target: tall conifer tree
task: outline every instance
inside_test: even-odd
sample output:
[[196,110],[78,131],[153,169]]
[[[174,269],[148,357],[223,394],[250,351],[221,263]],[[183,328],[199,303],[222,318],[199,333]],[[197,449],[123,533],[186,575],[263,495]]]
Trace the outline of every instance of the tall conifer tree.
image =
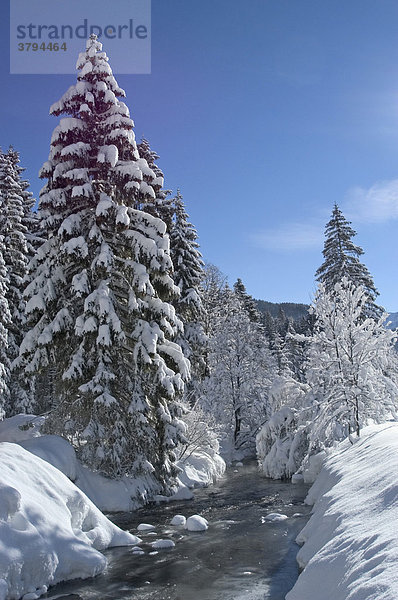
[[201,293],[201,284],[204,278],[204,265],[197,241],[198,237],[195,228],[189,221],[189,217],[186,212],[181,193],[177,191],[173,204],[174,219],[171,226],[170,240],[171,254],[174,270],[174,280],[181,292],[179,297],[173,302],[177,313],[184,325],[184,332],[180,334],[177,341],[181,344],[185,355],[189,358],[192,365],[194,375],[200,380],[206,372],[205,351],[206,337],[201,323],[203,308]]
[[325,241],[323,253],[324,261],[316,273],[317,282],[323,283],[327,292],[333,291],[336,285],[345,277],[356,287],[362,287],[367,297],[367,301],[364,307],[365,316],[379,317],[383,311],[375,302],[378,292],[375,287],[372,277],[367,268],[360,260],[364,252],[362,248],[354,244],[352,239],[356,234],[336,203],[333,209],[331,218],[325,228]]
[[160,219],[136,209],[137,204],[156,198],[152,184],[157,178],[145,159],[139,156],[127,105],[117,99],[126,95],[114,78],[101,44],[92,34],[78,60],[78,80],[50,110],[55,115],[66,114],[53,133],[49,158],[42,168],[41,176],[48,179],[40,198],[41,225],[47,238],[39,250],[35,265],[35,276],[27,289],[29,314],[31,327],[22,345],[21,358],[29,372],[46,371],[51,367],[55,369],[54,392],[54,409],[48,421],[48,429],[63,434],[80,445],[80,455],[92,467],[114,477],[128,475],[143,480],[141,493],[170,492],[176,474],[174,449],[182,435],[179,400],[189,369],[180,347],[172,341],[182,326],[170,302],[179,293],[171,277],[172,266],[165,224]]
[[[20,175],[23,169],[19,168],[19,156],[11,147],[7,154],[0,154],[0,233],[3,237],[3,258],[8,281],[6,295],[10,316],[7,327],[8,332],[7,355],[11,366],[18,355],[25,324],[25,302],[23,296],[23,291],[26,281],[29,259],[34,255],[34,249],[28,238],[30,233],[27,226],[32,224],[35,216],[29,217],[32,203],[32,196],[27,190],[27,182],[22,181]],[[9,397],[6,407],[6,414],[11,415],[20,412],[31,412],[33,408],[33,387],[31,383],[27,382],[22,373],[15,371],[8,383]]]

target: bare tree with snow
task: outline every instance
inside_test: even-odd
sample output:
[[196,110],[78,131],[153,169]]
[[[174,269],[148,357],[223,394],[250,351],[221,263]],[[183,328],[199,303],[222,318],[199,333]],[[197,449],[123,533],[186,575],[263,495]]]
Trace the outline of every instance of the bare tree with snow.
[[377,319],[370,318],[362,319],[368,297],[363,288],[356,286],[345,277],[340,283],[336,283],[332,291],[328,292],[324,285],[320,285],[312,310],[316,320],[315,331],[310,341],[307,371],[307,380],[313,395],[313,413],[310,439],[313,445],[330,445],[335,439],[341,439],[354,432],[359,435],[361,427],[371,419],[377,422],[382,422],[395,414],[397,405],[398,389],[397,358],[393,346],[397,334],[385,328],[385,315]]
[[269,416],[270,408],[268,400],[268,391],[276,370],[276,364],[271,354],[260,324],[252,321],[240,296],[225,286],[219,297],[219,307],[215,311],[216,318],[213,332],[209,341],[209,375],[203,382],[202,402],[204,407],[216,417],[216,421],[220,424],[224,439],[224,450],[228,447],[250,453],[253,449],[256,433]]

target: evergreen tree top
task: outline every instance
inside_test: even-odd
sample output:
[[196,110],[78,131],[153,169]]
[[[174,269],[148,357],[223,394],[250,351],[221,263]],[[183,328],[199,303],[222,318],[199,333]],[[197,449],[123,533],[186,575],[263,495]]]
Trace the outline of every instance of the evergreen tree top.
[[[199,244],[195,241],[199,238],[198,237],[196,230],[193,224],[189,222],[189,216],[186,211],[184,201],[183,203],[183,198],[179,189],[177,189],[176,195],[173,200],[175,218],[175,222],[178,226],[176,230],[184,231],[185,238],[191,240],[189,241],[194,242],[194,247],[198,248]],[[199,252],[197,256],[202,256]]]
[[171,255],[174,267],[174,278],[181,291],[181,296],[177,301],[177,306],[180,311],[183,305],[196,306],[197,311],[201,311],[201,302],[199,288],[204,275],[202,256],[199,250],[198,238],[196,230],[193,225],[188,221],[189,217],[186,212],[181,193],[177,189],[177,194],[173,200],[174,218],[171,228],[170,237]]
[[172,198],[168,198],[172,191],[163,189],[164,181],[164,174],[155,161],[160,157],[151,147],[148,140],[143,137],[141,141],[137,146],[139,156],[147,162],[148,166],[154,174],[154,179],[150,182],[155,194],[154,199],[140,203],[140,208],[144,211],[154,216],[162,219],[166,224],[169,232],[172,224],[173,214]]
[[86,50],[80,54],[77,63],[78,75],[77,80],[58,101],[51,106],[50,113],[56,116],[69,115],[60,120],[52,135],[50,155],[40,172],[40,177],[49,179],[40,194],[40,207],[45,227],[57,229],[62,221],[61,207],[65,207],[66,212],[86,203],[89,197],[91,204],[96,205],[95,182],[107,181],[108,189],[118,189],[118,203],[137,208],[154,200],[157,196],[153,186],[157,184],[157,177],[145,158],[140,157],[133,130],[134,124],[127,107],[119,98],[126,95],[116,82],[101,43],[93,35],[87,42]]
[[257,323],[261,321],[261,317],[256,305],[256,301],[254,300],[252,296],[247,293],[245,286],[239,277],[235,283],[234,282],[233,288],[236,295],[242,303],[243,306],[251,322],[255,322]]
[[363,288],[368,298],[367,309],[369,314],[374,313],[375,317],[383,311],[374,302],[378,294],[371,275],[367,268],[358,258],[364,254],[363,249],[359,246],[355,245],[351,239],[355,237],[356,232],[351,226],[351,222],[346,219],[337,204],[335,204],[332,213],[331,218],[325,228],[325,240],[323,252],[324,261],[316,272],[316,278],[318,282],[324,284],[327,292],[334,290],[336,284],[340,283],[344,276],[355,285]]
[[148,140],[142,136],[141,141],[138,145],[139,153],[141,157],[146,159],[150,167],[155,171],[157,175],[159,175],[163,177],[163,173],[159,167],[154,162],[160,158],[156,151],[152,149]]

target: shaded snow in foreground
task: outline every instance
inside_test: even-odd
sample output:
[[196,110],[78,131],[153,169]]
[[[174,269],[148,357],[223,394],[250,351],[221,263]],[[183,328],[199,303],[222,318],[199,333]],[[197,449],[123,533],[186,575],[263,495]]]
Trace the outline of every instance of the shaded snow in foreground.
[[314,505],[312,517],[297,538],[298,543],[304,544],[300,550],[297,559],[301,567],[305,567],[292,591],[287,594],[286,600],[318,600],[322,589],[322,600],[398,600],[398,482],[398,422],[364,428],[359,440],[353,446],[346,440],[327,460],[319,476],[309,492],[306,502]]

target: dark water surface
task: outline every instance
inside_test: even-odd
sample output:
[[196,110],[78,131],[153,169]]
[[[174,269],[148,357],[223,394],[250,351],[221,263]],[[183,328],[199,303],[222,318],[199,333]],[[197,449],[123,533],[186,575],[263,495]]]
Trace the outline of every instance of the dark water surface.
[[[117,525],[138,535],[144,541],[140,545],[145,554],[135,556],[130,548],[114,548],[105,552],[109,562],[107,572],[93,579],[66,583],[51,589],[46,598],[70,600],[253,600],[282,600],[293,586],[299,573],[295,558],[298,548],[293,540],[309,518],[309,509],[303,502],[309,486],[265,479],[259,472],[255,462],[237,468],[231,467],[224,478],[215,485],[195,492],[195,500],[148,507],[132,513],[118,513],[109,516]],[[174,514],[186,515],[200,514],[209,521],[209,529],[204,532],[189,532],[180,527],[169,526]],[[175,547],[152,553],[151,541],[166,538],[174,539]],[[280,522],[268,522],[263,519],[271,512],[285,513],[289,518]],[[155,533],[137,532],[138,523],[150,523],[156,527]]]

